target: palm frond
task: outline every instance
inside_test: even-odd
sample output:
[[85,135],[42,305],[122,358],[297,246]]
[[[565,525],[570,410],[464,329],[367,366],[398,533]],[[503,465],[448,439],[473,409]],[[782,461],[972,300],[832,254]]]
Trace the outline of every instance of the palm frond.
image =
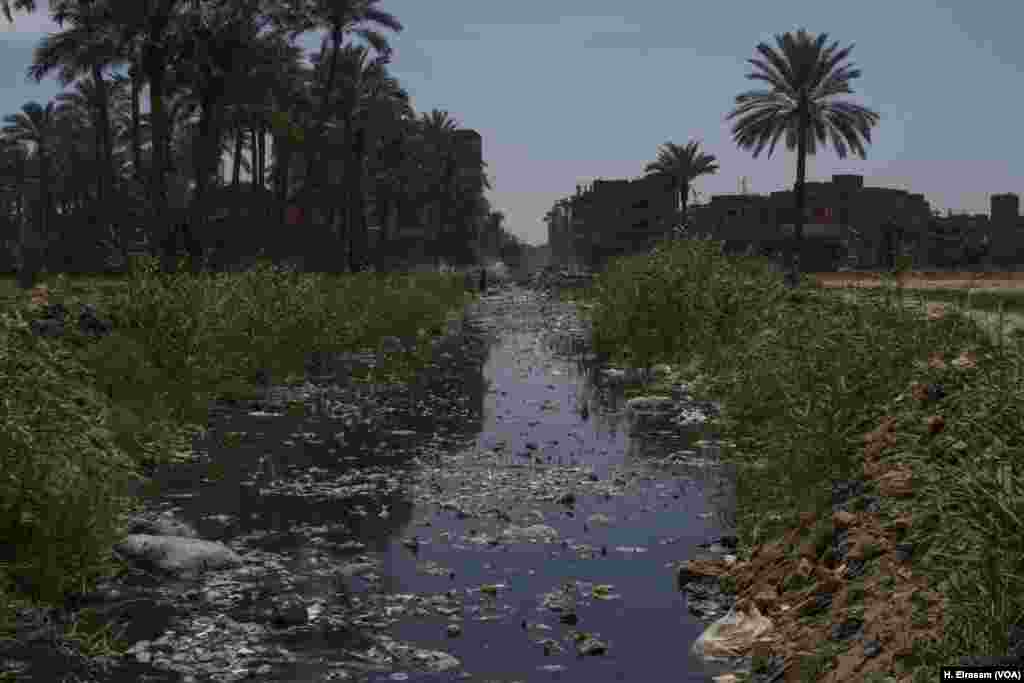
[[814,36],[801,29],[796,32],[775,36],[775,47],[762,42],[755,47],[759,57],[747,61],[755,68],[746,78],[767,83],[771,88],[744,92],[735,98],[735,106],[725,119],[735,121],[731,131],[737,145],[752,152],[756,159],[767,145],[770,158],[778,140],[784,136],[787,149],[798,147],[802,117],[807,116],[806,152],[814,155],[818,145],[830,143],[841,159],[851,150],[864,158],[866,143],[870,143],[870,128],[879,122],[879,114],[867,108],[835,96],[854,94],[850,83],[862,73],[847,62],[853,46],[840,49],[837,41],[827,46],[827,33]]

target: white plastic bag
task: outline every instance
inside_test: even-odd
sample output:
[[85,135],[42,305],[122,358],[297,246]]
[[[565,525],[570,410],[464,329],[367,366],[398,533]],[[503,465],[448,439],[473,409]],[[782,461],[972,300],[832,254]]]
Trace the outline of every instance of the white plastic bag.
[[724,616],[712,623],[699,637],[694,644],[692,650],[696,656],[706,659],[736,657],[744,655],[758,639],[768,634],[773,626],[770,619],[762,615],[753,602],[737,604]]

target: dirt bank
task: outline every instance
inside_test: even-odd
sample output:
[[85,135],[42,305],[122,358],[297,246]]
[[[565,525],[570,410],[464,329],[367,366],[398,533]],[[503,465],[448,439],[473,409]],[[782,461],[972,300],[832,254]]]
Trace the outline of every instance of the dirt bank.
[[[999,271],[981,272],[959,271],[911,271],[896,279],[905,287],[925,289],[953,289],[964,288],[1007,289],[1024,289],[1024,272],[1011,272]],[[879,286],[883,280],[883,274],[879,272],[860,271],[812,273],[809,275],[822,286],[829,287],[864,286],[868,287]]]

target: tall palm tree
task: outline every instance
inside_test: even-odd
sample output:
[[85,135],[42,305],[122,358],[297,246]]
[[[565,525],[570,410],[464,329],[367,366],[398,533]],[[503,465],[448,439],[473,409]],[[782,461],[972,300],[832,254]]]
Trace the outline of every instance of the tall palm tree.
[[775,35],[776,48],[760,42],[756,48],[762,57],[748,60],[755,70],[746,78],[766,82],[771,88],[745,92],[736,97],[734,110],[727,116],[727,120],[737,119],[732,130],[734,140],[739,147],[752,151],[755,159],[768,143],[770,157],[778,140],[784,133],[786,148],[797,150],[794,239],[787,250],[788,265],[787,282],[792,288],[798,286],[800,275],[797,251],[802,247],[806,205],[805,175],[807,154],[814,154],[818,143],[825,144],[830,140],[838,156],[845,159],[848,147],[865,159],[864,142],[870,143],[870,128],[879,122],[879,114],[856,103],[834,97],[854,93],[849,83],[862,74],[846,61],[853,46],[838,50],[838,41],[826,47],[827,33],[814,36],[801,29],[794,33]]
[[50,173],[52,196],[63,215],[83,210],[93,204],[95,197],[90,195],[92,177],[96,175],[98,154],[92,129],[94,113],[92,109],[93,100],[80,90],[62,92],[55,97],[56,109]]
[[65,86],[84,74],[91,75],[90,92],[97,153],[102,155],[102,165],[98,167],[96,209],[103,212],[108,195],[114,191],[113,151],[110,125],[109,84],[105,81],[103,72],[110,67],[125,63],[128,58],[100,3],[93,0],[51,0],[51,17],[59,26],[70,25],[66,30],[45,36],[36,48],[33,61],[28,70],[29,77],[39,82],[52,72],[57,71],[60,83]]
[[1,130],[4,137],[9,143],[30,145],[38,166],[39,190],[34,221],[25,223],[20,238],[23,263],[18,276],[19,288],[28,289],[34,286],[42,266],[41,250],[49,225],[50,183],[50,148],[56,122],[55,103],[51,101],[45,107],[33,101],[24,105],[21,112],[3,117],[7,125]]
[[409,108],[409,94],[387,70],[389,57],[381,55],[371,59],[367,48],[359,46],[346,46],[340,61],[343,94],[341,116],[349,142],[346,169],[346,229],[349,239],[349,268],[355,269],[367,262],[368,237],[365,206],[366,199],[364,190],[368,152],[376,146],[377,139],[386,134],[397,111],[400,115]]
[[176,257],[171,248],[171,228],[167,213],[167,157],[169,134],[167,113],[165,109],[166,86],[169,72],[178,47],[175,38],[185,31],[179,26],[180,6],[184,0],[106,0],[107,21],[116,29],[120,44],[137,46],[137,55],[139,67],[149,86],[151,127],[153,140],[150,170],[149,194],[150,198],[150,229],[161,250],[162,267],[166,272],[174,269]]
[[0,188],[4,189],[3,224],[5,231],[3,236],[5,243],[13,236],[16,240],[20,240],[26,218],[26,175],[28,171],[28,150],[23,144],[13,142],[4,137],[0,137]]
[[260,46],[258,38],[261,28],[254,5],[244,3],[203,8],[194,5],[185,20],[189,28],[188,34],[182,37],[180,58],[174,73],[199,108],[199,117],[195,129],[195,144],[190,145],[194,180],[190,217],[185,226],[187,243],[192,246],[191,260],[194,269],[199,267],[198,235],[205,233],[206,218],[212,207],[207,205],[209,186],[217,183],[224,136],[224,114],[231,97],[238,91],[236,87],[255,63]]
[[645,165],[645,173],[652,175],[663,175],[672,179],[673,189],[676,195],[676,209],[680,222],[685,223],[691,183],[700,176],[716,173],[719,169],[715,156],[699,152],[699,142],[692,141],[683,146],[668,142],[661,146],[656,160]]
[[[330,44],[330,55],[320,91],[320,105],[315,134],[309,142],[313,145],[310,150],[315,150],[320,138],[325,134],[334,98],[340,53],[345,35],[356,34],[378,53],[386,55],[391,54],[391,48],[381,28],[397,33],[403,30],[402,25],[395,16],[377,7],[381,0],[309,0],[310,7],[304,23],[298,23],[293,32],[300,32],[312,29],[326,29],[327,33],[321,55],[325,54],[328,40]],[[307,178],[313,178],[313,164],[316,156],[313,152],[308,163]],[[324,164],[322,173],[326,175],[327,170]]]
[[0,0],[0,9],[9,22],[13,23],[12,9],[22,11],[29,13],[34,12],[36,8],[35,0]]
[[430,239],[434,248],[435,265],[439,264],[449,205],[457,170],[457,164],[454,136],[459,129],[459,123],[445,110],[434,109],[426,114],[422,114],[419,120],[420,127],[419,143],[426,174],[430,182],[429,207],[433,216],[433,233]]
[[376,221],[381,227],[377,249],[380,264],[396,263],[402,254],[394,253],[401,217],[406,213],[412,185],[420,177],[413,167],[413,149],[410,143],[416,119],[415,111],[409,101],[390,100],[391,108],[385,107],[384,114],[375,117],[376,136],[369,145],[371,150],[368,155],[367,174],[370,179],[373,208]]

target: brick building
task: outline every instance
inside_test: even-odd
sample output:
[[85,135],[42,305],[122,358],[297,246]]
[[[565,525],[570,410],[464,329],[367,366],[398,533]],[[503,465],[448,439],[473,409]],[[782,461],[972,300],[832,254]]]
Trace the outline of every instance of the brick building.
[[1011,193],[990,195],[990,216],[986,232],[989,240],[988,261],[991,265],[1003,267],[1020,264],[1024,257],[1024,221],[1020,214],[1020,201],[1018,195]]
[[[913,267],[975,267],[1004,268],[1020,263],[1024,254],[1024,219],[1021,215],[1018,194],[992,194],[990,215],[951,214],[938,216],[923,195],[898,189],[864,186],[862,175],[836,174],[827,182],[808,182],[802,268],[806,270],[832,270],[843,264],[865,269],[891,267],[899,253],[911,257]],[[641,251],[673,224],[675,199],[669,186],[657,182],[657,177],[631,181],[598,181],[569,198],[558,201],[547,216],[553,263],[563,266],[599,264],[615,254]],[[766,194],[715,194],[707,204],[688,207],[689,234],[706,236],[723,242],[727,253],[781,254],[792,237],[794,201],[792,189]]]
[[676,199],[670,180],[663,176],[653,175],[630,180],[596,180],[587,188],[578,187],[575,195],[557,202],[547,216],[549,242],[552,246],[552,263],[570,267],[599,267],[615,256],[643,252],[667,234],[673,223]]
[[[806,186],[807,210],[804,229],[805,242],[804,264],[807,269],[833,269],[851,251],[855,263],[863,268],[885,264],[904,243],[918,243],[931,215],[931,209],[923,195],[890,188],[864,187],[861,175],[833,175],[831,182],[808,182]],[[691,230],[725,242],[727,251],[768,253],[782,252],[793,233],[793,190],[784,190],[765,195],[715,195],[708,204],[695,208],[691,213]]]

